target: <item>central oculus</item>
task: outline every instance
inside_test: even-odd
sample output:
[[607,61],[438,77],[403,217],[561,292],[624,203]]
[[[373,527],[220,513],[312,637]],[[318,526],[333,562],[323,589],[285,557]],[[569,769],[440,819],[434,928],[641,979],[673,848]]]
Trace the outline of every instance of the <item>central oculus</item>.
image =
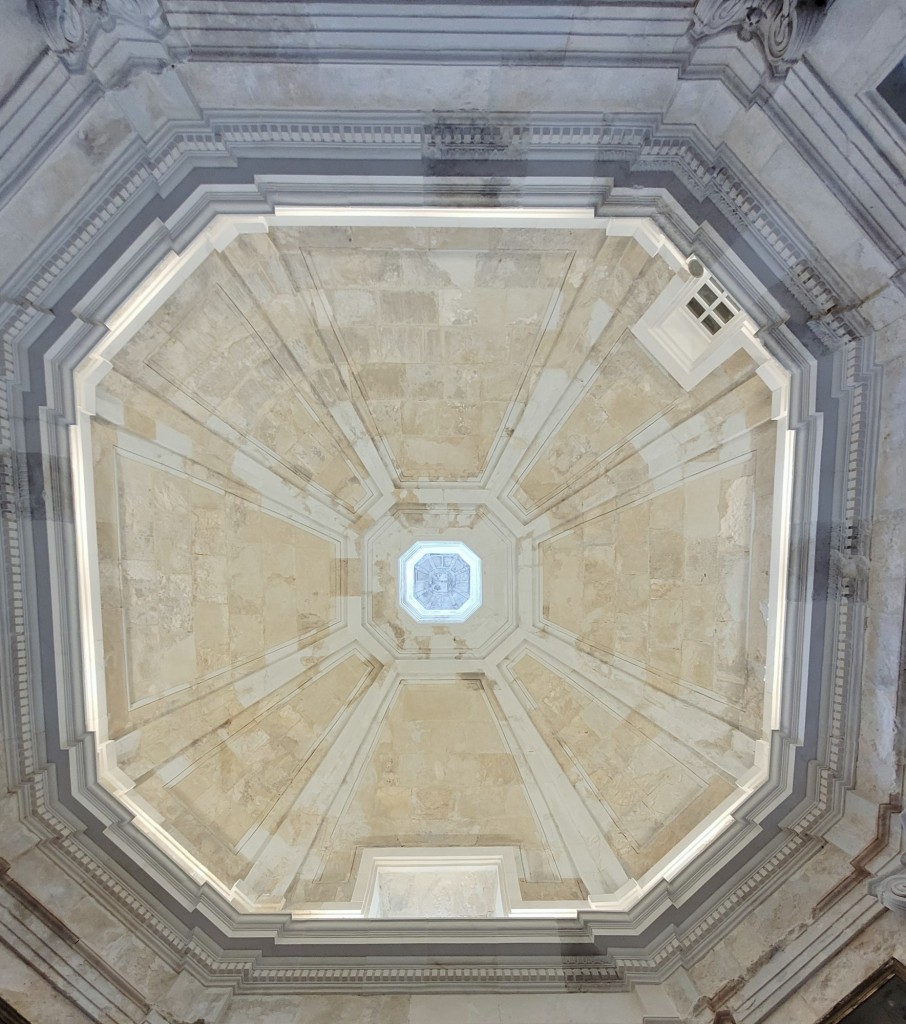
[[400,557],[399,588],[400,604],[417,622],[452,623],[465,622],[481,604],[481,559],[464,543],[457,541],[418,541]]

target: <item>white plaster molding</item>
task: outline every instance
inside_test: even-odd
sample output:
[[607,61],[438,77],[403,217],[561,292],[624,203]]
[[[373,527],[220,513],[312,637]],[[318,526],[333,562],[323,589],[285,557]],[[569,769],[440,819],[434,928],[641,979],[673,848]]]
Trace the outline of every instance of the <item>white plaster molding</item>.
[[[687,305],[698,293],[703,284],[713,283],[713,276],[707,272],[691,278],[685,273],[675,275],[632,328],[633,333],[645,348],[686,391],[690,390],[737,351],[742,350],[752,357],[762,378],[775,396],[775,418],[785,414],[788,401],[789,376],[756,338],[756,327],[743,311],[739,310],[712,336],[688,312]],[[686,270],[686,261],[681,261],[682,270]]]
[[888,876],[876,883],[873,889],[873,894],[884,907],[901,915],[906,915],[906,871]]
[[[210,226],[199,245],[188,247],[181,256],[168,259],[138,301],[124,304],[110,319],[111,333],[101,345],[101,351],[109,352],[131,334],[133,327],[172,292],[176,279],[181,280],[213,247],[222,248],[235,236],[236,228],[222,216]],[[616,884],[593,884],[597,876],[597,869],[586,868],[584,878],[592,869],[595,877],[585,879],[593,891],[599,893],[591,904],[597,909],[622,909],[661,878],[674,876],[690,859],[682,854],[652,870],[643,887],[634,886],[625,892]],[[591,228],[605,226],[610,233],[630,233],[632,237],[643,240],[647,251],[653,254],[665,251],[671,255],[674,265],[679,265],[680,258],[663,237],[650,223],[637,219],[619,227],[612,218],[602,225],[583,214],[578,219],[583,226]],[[701,850],[722,833],[731,819],[726,809],[703,822],[692,838],[692,850]],[[193,858],[189,857],[186,862],[191,877],[223,891],[223,886]],[[143,823],[142,828],[151,836],[161,837],[160,827],[139,803],[131,800],[131,807]],[[115,792],[123,793],[124,781],[117,773],[109,751],[104,747],[102,756]],[[240,220],[239,229],[266,230],[268,218],[254,217]],[[380,222],[405,222],[404,211],[375,211]],[[750,772],[742,793],[750,793],[755,782],[764,778],[764,768],[755,767]],[[493,215],[503,221],[531,222],[532,212],[512,211],[510,216]],[[232,898],[248,908],[263,908],[263,904],[247,900],[240,889],[233,889]],[[758,343],[751,340],[749,345],[760,354],[764,366],[771,366],[768,355]],[[775,370],[774,382],[779,390],[786,387],[787,377]],[[442,211],[431,211],[430,222],[447,223]],[[789,458],[784,458],[778,470],[780,477],[790,472]],[[782,550],[787,531],[779,529],[777,543]],[[368,211],[354,215],[363,222],[370,222]],[[164,844],[172,855],[178,848],[168,839]],[[562,794],[549,807],[564,807]],[[568,846],[576,850],[580,841],[574,840]],[[84,406],[89,401],[84,390],[81,402]],[[459,211],[453,211],[451,216],[459,222]],[[99,716],[95,710],[91,718],[96,722]],[[777,716],[773,710],[770,715],[772,723]],[[94,366],[89,355],[86,366]],[[553,219],[556,224],[561,217],[558,213]],[[779,493],[789,499],[784,489]]]
[[[296,912],[295,918],[344,918],[358,916],[372,918],[428,918],[439,916],[424,905],[424,894],[414,893],[389,914],[382,889],[391,877],[405,881],[420,876],[459,891],[462,880],[475,873],[487,876],[489,901],[481,906],[473,906],[468,913],[449,913],[451,909],[460,906],[454,895],[443,903],[448,908],[443,917],[499,917],[518,916],[518,907],[522,905],[515,854],[511,847],[448,847],[411,849],[389,848],[366,848],[362,854],[351,902],[347,904],[324,904],[320,908]],[[552,911],[541,916],[575,916],[567,912]]]

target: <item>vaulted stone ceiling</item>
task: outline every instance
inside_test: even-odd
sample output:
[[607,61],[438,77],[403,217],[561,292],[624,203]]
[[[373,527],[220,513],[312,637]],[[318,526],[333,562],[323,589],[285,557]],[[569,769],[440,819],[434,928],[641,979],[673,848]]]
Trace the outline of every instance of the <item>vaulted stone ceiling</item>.
[[[562,1022],[812,1024],[891,954],[903,959],[902,733],[904,280],[906,136],[881,86],[906,53],[906,8],[892,0],[823,6],[800,3],[729,5],[722,0],[514,4],[251,4],[241,0],[12,0],[4,9],[0,70],[0,312],[4,375],[0,396],[0,598],[7,642],[0,658],[0,989],[29,1019],[286,1024],[321,1020]],[[376,377],[365,362],[404,363],[363,350],[333,291],[358,288],[378,298],[362,344],[380,344],[381,291],[426,293],[416,328],[444,330],[439,286],[402,279],[402,253],[436,247],[481,254],[501,248],[487,233],[440,231],[438,206],[504,226],[514,251],[601,254],[601,314],[576,357],[555,303],[545,381],[494,337],[504,395],[454,398],[437,379],[429,396]],[[436,536],[461,539],[482,559],[483,602],[462,625],[418,623],[399,603],[399,553]],[[691,253],[728,288],[750,321],[752,345],[704,361],[654,330],[665,292],[693,287]],[[546,256],[548,277],[519,274],[530,319],[569,272],[560,256]],[[767,498],[761,433],[774,427],[776,439],[770,564],[757,544]],[[290,240],[311,269],[268,282],[252,271]],[[659,273],[657,233],[669,272],[637,307],[606,279],[621,264],[636,289]],[[362,271],[335,282],[326,269],[332,237],[361,254]],[[616,376],[653,387],[651,419],[637,424]],[[371,223],[390,205],[399,215],[392,233],[312,229],[315,223]],[[585,211],[597,230],[563,242],[547,231]],[[455,403],[501,402],[489,424],[453,417]],[[180,365],[175,338],[197,353],[213,327],[219,342],[200,362]],[[772,386],[771,421],[747,403],[762,381]],[[714,595],[713,565],[730,570]]]
[[[96,548],[87,565],[97,599],[97,709],[105,776],[156,840],[224,887],[244,909],[276,906],[312,914],[337,903],[355,913],[355,881],[366,849],[507,848],[515,856],[521,909],[605,905],[649,887],[680,852],[762,779],[774,684],[767,668],[772,530],[778,439],[771,394],[751,356],[739,349],[688,390],[655,359],[632,330],[676,272],[632,237],[591,229],[284,226],[241,236],[207,260],[118,352],[98,388],[90,432]],[[463,540],[482,559],[482,606],[463,623],[418,623],[399,605],[399,559],[414,541]]]

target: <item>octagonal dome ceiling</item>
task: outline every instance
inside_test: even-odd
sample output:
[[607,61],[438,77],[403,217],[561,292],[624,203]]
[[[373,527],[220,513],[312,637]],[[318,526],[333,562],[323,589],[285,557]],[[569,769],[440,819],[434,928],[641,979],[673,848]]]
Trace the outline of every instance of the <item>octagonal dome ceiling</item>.
[[[720,330],[670,341],[696,283],[683,260],[650,225],[595,222],[569,228],[381,225],[290,226],[262,221],[200,264],[149,317],[108,351],[80,428],[84,605],[101,779],[170,855],[227,892],[241,910],[284,908],[303,914],[428,914],[568,913],[581,906],[623,905],[702,846],[763,778],[776,698],[775,613],[782,584],[783,420],[775,376],[740,314]],[[399,560],[418,542],[462,543],[481,561],[482,603],[462,622],[416,621],[401,604]],[[372,897],[380,866],[390,866],[381,898]],[[500,867],[488,889],[487,864]]]

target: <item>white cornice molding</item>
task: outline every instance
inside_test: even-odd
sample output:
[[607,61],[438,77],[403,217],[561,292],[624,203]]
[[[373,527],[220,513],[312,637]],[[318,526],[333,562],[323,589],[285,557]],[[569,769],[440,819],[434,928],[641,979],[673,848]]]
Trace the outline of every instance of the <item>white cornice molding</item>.
[[[61,559],[57,576],[65,575],[65,548],[72,542],[65,525],[67,504],[65,474],[50,482],[50,509],[59,511],[48,519],[35,516],[31,506],[17,508],[18,516],[12,519],[3,556],[13,604],[7,609],[11,621],[20,623],[17,640],[21,645],[14,655],[22,716],[16,728],[26,759],[18,762],[15,782],[23,787],[33,786],[36,799],[28,809],[45,833],[63,837],[59,848],[97,879],[98,891],[143,927],[150,917],[139,884],[125,882],[112,867],[101,869],[91,852],[91,841],[77,834],[78,822],[68,823],[54,808],[56,800],[44,794],[45,767],[35,751],[37,719],[32,715],[40,687],[35,650],[28,650],[29,638],[36,637],[34,597],[16,572],[21,570],[32,531],[56,530]],[[93,260],[103,253],[105,243],[130,225],[140,203],[155,197],[153,170],[147,166],[120,179],[113,197],[102,200],[93,197],[90,217],[76,231],[61,229],[65,244],[36,264],[25,260],[22,277],[31,306],[14,307],[7,337],[10,369],[18,347],[37,339],[37,328],[48,325],[48,314],[39,311],[39,303],[52,295],[60,295],[92,267]],[[670,939],[652,959],[626,964],[639,972],[668,970],[670,965],[714,944],[769,887],[783,882],[815,848],[815,842],[799,830],[821,828],[822,815],[836,812],[840,787],[846,783],[831,766],[822,774],[810,821],[804,821],[779,847],[775,845],[767,860],[731,891],[724,891],[715,905],[681,938]],[[172,237],[165,224],[151,222],[122,266],[92,280],[74,307],[80,311],[67,336],[54,349],[49,361],[53,384],[50,398],[57,410],[46,423],[55,425],[45,436],[50,457],[63,458],[50,439],[59,436],[67,422],[67,373],[85,350],[104,332],[97,322],[107,316],[164,253],[173,249]],[[878,381],[871,367],[870,354],[857,333],[841,315],[838,322],[850,340],[837,360],[839,390],[861,396],[852,400],[861,412],[849,427],[847,455],[840,455],[834,514],[841,525],[841,543],[850,543],[846,517],[867,515],[864,504],[873,487],[871,435]],[[202,908],[202,916],[218,923],[217,927],[238,937],[246,934],[251,944],[255,938],[244,930],[242,922],[219,905],[215,894],[194,883],[174,879],[166,858],[161,858],[151,842],[143,842],[110,804],[100,818],[108,820],[107,833],[121,849],[128,849],[150,879],[156,878],[160,884],[181,891],[178,899],[185,911]],[[742,205],[735,222],[745,224],[747,232],[757,226],[764,230],[763,249],[773,254],[775,264],[791,273],[794,268],[804,282],[802,287],[812,303],[832,301],[834,293],[819,275],[803,274],[797,242],[778,236],[777,218],[765,220],[762,207]],[[829,751],[845,752],[845,730],[854,711],[859,682],[858,647],[838,647],[840,662],[833,673],[835,690],[828,722]],[[234,209],[239,194],[258,211],[268,208],[268,200],[253,186],[243,192],[232,185],[226,199],[214,189],[186,200],[193,213],[187,220],[175,211],[181,225],[180,234],[184,241],[192,225],[209,223],[213,211]],[[252,978],[270,979],[290,986],[308,983],[313,976],[310,967],[289,968],[286,975],[277,975],[272,968],[260,967],[260,974],[249,973],[254,956],[241,960],[243,966],[217,967],[222,951],[196,958],[199,972],[209,971],[211,977],[222,976],[222,970],[253,985]],[[601,931],[601,935],[629,937],[650,925],[652,909],[666,909],[680,897],[681,887],[663,888],[633,917],[628,915],[616,930]],[[546,966],[541,971],[492,974],[493,984],[562,985],[566,975]],[[798,351],[799,365],[794,367],[793,388],[809,393],[813,362],[793,346],[779,358],[786,362]],[[794,501],[800,502],[797,521],[803,525],[803,543],[815,518],[814,502],[818,496],[806,488]],[[809,399],[800,397],[790,404],[800,410],[798,443],[807,447],[816,445],[816,433],[808,428]],[[7,433],[11,451],[32,451],[21,432],[20,414],[11,411],[2,428],[14,427],[15,435]],[[91,752],[80,745],[69,753],[69,763],[81,773],[90,792]],[[295,932],[284,916],[256,917],[255,931],[277,929],[289,939]],[[604,984],[614,984],[614,977],[594,957],[582,984],[597,978]],[[281,182],[282,195],[292,191],[298,198],[311,197],[311,182],[304,180],[299,184],[286,179]],[[426,985],[426,976],[416,968],[400,967],[393,984],[403,984],[399,979],[407,976],[412,984]],[[807,561],[797,563],[799,595],[806,594],[813,578]],[[689,144],[673,141],[665,148],[688,170]],[[717,859],[738,854],[734,847],[747,828],[743,822],[729,844],[717,852]],[[357,973],[349,984],[384,984],[379,973]],[[505,947],[523,933],[498,927],[497,943]],[[576,924],[579,930],[598,927],[592,914]],[[13,493],[29,493],[28,488],[13,478],[8,482]],[[481,984],[476,973],[465,974],[461,983],[466,986]],[[348,182],[331,183],[337,195],[348,193]],[[725,193],[725,204],[741,194],[736,184]],[[549,203],[551,194],[556,194],[557,185],[554,181],[550,189],[539,192]],[[858,465],[854,489],[847,474],[851,465]],[[346,983],[336,974],[324,984],[336,987]],[[685,238],[690,224],[679,223],[677,238]],[[452,971],[440,980],[439,985],[455,985]],[[716,188],[727,178],[715,173],[711,184]],[[584,195],[594,195],[593,183],[583,183]],[[367,942],[375,933],[367,930],[356,937]],[[689,887],[689,896],[705,881],[703,877]],[[669,206],[660,206],[660,217],[669,219]],[[70,714],[70,728],[78,733],[78,721]],[[661,148],[657,159],[670,166]],[[800,596],[798,608],[800,616],[806,607]],[[448,182],[451,194],[455,193],[457,181]],[[178,932],[166,926],[179,944]],[[738,872],[746,872],[737,855]],[[279,137],[273,144],[277,147],[286,145]],[[367,155],[367,149],[357,151],[363,160]],[[853,620],[850,615],[845,626],[851,630]],[[360,187],[365,190],[369,179],[363,178]],[[25,466],[12,463],[14,473]],[[328,935],[318,930],[318,942]],[[22,321],[32,317],[33,327]],[[643,156],[636,161],[646,165]]]
[[[0,106],[0,116],[9,139],[0,160],[0,203],[6,202],[108,92],[120,89],[136,74],[159,73],[186,60],[200,63],[254,60],[254,32],[243,31],[242,40],[207,48],[201,43],[205,19],[216,21],[217,14],[195,14],[197,42],[190,47],[174,27],[162,33],[129,21],[124,4],[106,30],[92,31],[86,74],[71,73],[52,52],[34,64]],[[781,88],[764,92],[760,105],[794,147],[804,152],[847,209],[891,259],[906,234],[906,218],[896,176],[873,145],[853,145],[865,136],[860,124],[865,112],[862,98],[847,100],[836,94],[805,61]],[[691,23],[687,7],[630,10],[621,4],[595,11],[597,20],[618,19],[622,35],[614,53],[600,50],[602,36],[596,36],[596,48],[584,55],[576,44],[576,17],[561,14],[571,43],[554,61],[606,67],[673,67],[681,78],[723,79],[746,106],[762,88],[756,75],[754,91],[729,69],[742,44],[735,40],[723,48],[713,66],[701,61],[684,36]],[[512,114],[509,125],[492,115],[451,115],[419,116],[417,124],[395,129],[428,157],[442,157],[456,147],[457,126],[468,133],[472,152],[486,158],[521,154],[526,143],[525,130],[514,126],[533,118]],[[207,113],[208,120],[184,127],[184,138],[169,154],[176,161],[180,150],[206,151],[213,160],[223,152],[215,122],[234,120],[241,127],[231,141],[237,150],[252,141],[257,124],[286,121],[288,113],[250,109],[230,114]],[[481,50],[470,51],[460,30],[453,53],[446,44],[443,58],[497,63],[513,40],[512,33],[503,33],[495,50],[494,35],[480,30]],[[360,134],[359,141],[397,146],[401,140],[371,126],[375,115],[363,111],[338,115],[354,122]],[[288,36],[278,53],[281,61],[313,59],[330,63],[330,49],[311,50],[307,14],[304,41],[295,56]],[[399,49],[384,51],[367,43],[364,52],[344,46],[337,60],[399,61],[404,55]],[[422,31],[408,59],[430,63],[435,57]],[[345,18],[361,40],[363,19],[350,8],[332,19],[338,24]],[[557,25],[548,12],[544,28],[556,52]],[[839,167],[856,159],[860,172],[854,179],[840,174]],[[650,35],[650,19],[658,16],[672,31]],[[628,53],[627,41],[645,37],[645,49]],[[626,17],[640,17],[638,33],[628,30]],[[664,53],[652,53],[651,39],[664,40]],[[275,19],[291,24],[297,17],[288,10]],[[146,151],[146,159],[157,162],[153,143]],[[127,146],[145,146],[134,134]],[[337,123],[337,118],[324,111],[324,121]],[[373,14],[373,5],[363,4],[367,16]],[[260,59],[278,56],[269,49]],[[522,56],[529,63],[538,60],[527,53]],[[284,128],[284,142],[294,141]]]
[[[180,129],[153,147],[156,157],[148,158],[140,147],[130,146],[97,186],[70,213],[6,285],[5,294],[20,297],[0,321],[0,331],[5,337],[40,327],[41,311],[50,308],[65,288],[77,254],[82,258],[113,236],[122,220],[134,216],[137,201],[168,193],[194,166],[233,165],[240,159],[265,159],[295,147],[301,155],[315,156],[327,140],[326,158],[337,160],[338,146],[346,161],[361,164],[362,176],[345,173],[341,182],[324,175],[276,179],[259,176],[257,192],[263,201],[261,212],[272,211],[276,205],[358,205],[382,195],[384,204],[406,206],[425,193],[426,182],[419,169],[410,184],[402,177],[382,180],[372,172],[374,142],[418,156],[425,126],[421,118],[396,116],[370,126],[346,115],[318,115],[298,117],[236,123],[221,121],[193,132]],[[579,176],[572,187],[565,171],[573,160],[584,169],[585,155],[593,152],[597,160],[628,161],[634,173],[660,171],[676,177],[700,199],[709,199],[760,246],[760,252],[835,345],[859,334],[848,326],[846,315],[830,312],[857,300],[845,281],[821,258],[790,219],[725,152],[719,155],[695,130],[661,132],[653,119],[568,117],[563,115],[520,127],[528,134],[533,159],[556,159],[556,177],[549,179],[518,179],[510,184],[513,204],[553,206],[597,206],[612,187],[606,180]],[[468,181],[437,179],[432,183],[436,203],[468,191]],[[449,145],[467,158],[482,146],[466,137],[465,126]],[[177,237],[198,234],[198,212],[210,217],[210,193],[190,222],[177,229]],[[81,314],[97,323],[110,311],[85,309]],[[722,255],[714,251],[708,261],[722,274]],[[239,190],[246,210],[254,192]],[[229,209],[229,188],[222,197],[224,213]],[[476,197],[484,186],[476,179]],[[27,267],[41,266],[38,276]]]

